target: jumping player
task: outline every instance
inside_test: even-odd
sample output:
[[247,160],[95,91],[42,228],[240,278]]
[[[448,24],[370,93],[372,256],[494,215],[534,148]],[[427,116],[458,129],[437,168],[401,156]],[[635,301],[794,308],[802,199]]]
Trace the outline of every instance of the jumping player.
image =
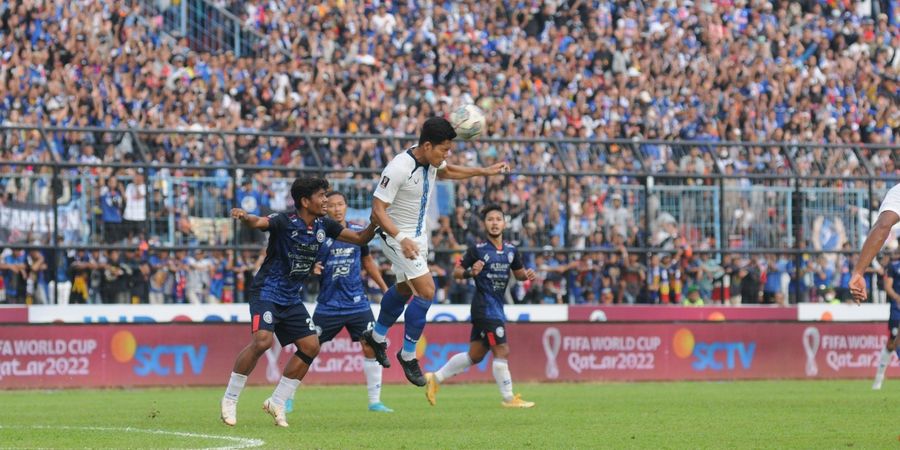
[[265,217],[258,217],[239,208],[231,209],[231,217],[254,229],[266,231],[270,233],[265,259],[258,273],[254,278],[249,297],[249,305],[252,322],[252,341],[239,353],[221,404],[221,417],[224,423],[231,426],[236,425],[236,409],[239,396],[258,359],[273,345],[273,334],[283,346],[293,343],[298,349],[284,368],[283,375],[272,396],[264,401],[263,409],[273,417],[277,426],[288,427],[285,415],[285,401],[291,398],[320,350],[315,325],[302,302],[302,286],[313,267],[322,244],[328,239],[335,239],[361,246],[367,245],[374,235],[374,225],[360,232],[345,228],[331,219],[323,218],[328,181],[316,178],[299,178],[292,183],[291,194],[297,211],[290,213],[275,213]]
[[436,372],[426,374],[426,398],[432,406],[436,404],[436,396],[440,384],[471,366],[480,363],[490,349],[494,358],[492,366],[494,377],[501,393],[503,406],[511,408],[529,408],[534,406],[533,402],[525,401],[517,394],[513,394],[512,382],[508,364],[509,349],[505,328],[504,299],[511,271],[519,281],[536,279],[534,271],[524,267],[517,249],[513,245],[504,242],[502,237],[506,224],[504,214],[499,206],[488,206],[481,212],[488,241],[468,248],[460,264],[453,270],[456,279],[474,278],[477,290],[471,306],[472,329],[470,337],[470,346],[467,353],[459,353],[450,358],[446,364]]
[[477,176],[489,176],[508,172],[507,163],[498,163],[486,168],[475,168],[452,165],[445,161],[451,151],[456,133],[447,119],[432,116],[423,123],[418,144],[393,158],[386,167],[374,194],[372,217],[380,228],[379,233],[385,243],[385,256],[392,262],[398,283],[389,289],[382,299],[380,313],[373,330],[366,331],[362,337],[375,351],[376,360],[384,367],[391,366],[386,351],[386,335],[404,309],[406,302],[411,299],[404,316],[405,324],[403,348],[397,355],[407,379],[416,386],[424,386],[426,382],[416,358],[415,347],[424,329],[427,312],[435,295],[435,285],[426,260],[430,238],[425,219],[435,179],[465,179]]
[[[849,285],[851,293],[857,304],[867,300],[868,295],[867,288],[864,278],[864,273],[891,234],[893,228],[900,220],[900,183],[889,190],[881,204],[878,216],[863,245],[858,262],[853,269]],[[884,374],[891,359],[891,354],[898,345],[898,326],[900,326],[900,310],[897,305],[898,300],[897,291],[900,286],[898,282],[899,274],[894,260],[888,269],[888,279],[885,284],[888,290],[891,307],[888,325],[891,338],[882,352],[874,383],[872,389],[880,389],[884,378]]]

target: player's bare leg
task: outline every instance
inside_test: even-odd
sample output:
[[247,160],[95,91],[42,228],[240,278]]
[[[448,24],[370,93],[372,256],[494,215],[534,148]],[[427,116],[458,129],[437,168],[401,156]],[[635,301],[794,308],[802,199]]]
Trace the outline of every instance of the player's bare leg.
[[283,372],[282,376],[271,397],[265,400],[262,408],[273,417],[276,425],[282,427],[287,427],[285,403],[293,397],[295,392],[308,371],[314,359],[319,354],[319,341],[317,335],[311,335],[299,339],[294,342],[298,350],[289,360]]
[[534,402],[522,400],[519,394],[513,394],[512,380],[508,365],[508,357],[510,352],[508,344],[501,344],[490,347],[494,357],[492,368],[493,374],[503,399],[502,406],[509,408],[530,408],[534,406]]
[[237,356],[229,382],[224,395],[221,401],[221,418],[224,423],[233,427],[236,423],[236,409],[239,396],[246,383],[247,378],[254,368],[259,358],[272,346],[273,340],[273,336],[272,332],[264,330],[259,330],[253,333],[253,339]]

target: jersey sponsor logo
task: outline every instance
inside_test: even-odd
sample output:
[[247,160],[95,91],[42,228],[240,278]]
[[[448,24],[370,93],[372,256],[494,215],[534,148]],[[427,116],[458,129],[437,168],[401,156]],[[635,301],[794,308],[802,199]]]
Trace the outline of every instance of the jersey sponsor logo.
[[383,176],[381,181],[380,183],[380,187],[383,188],[387,188],[390,182],[390,181],[389,177],[385,176]]
[[324,230],[321,229],[316,232],[316,238],[319,243],[324,242],[325,238],[326,238]]
[[272,324],[273,320],[273,316],[271,312],[272,311],[266,311],[263,315],[263,321],[268,324]]

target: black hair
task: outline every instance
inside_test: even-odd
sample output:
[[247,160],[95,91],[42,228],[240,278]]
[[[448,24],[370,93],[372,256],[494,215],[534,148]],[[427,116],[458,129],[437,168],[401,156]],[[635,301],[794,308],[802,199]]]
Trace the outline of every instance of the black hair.
[[346,197],[342,192],[334,190],[327,192],[326,197],[329,198],[336,196],[340,196],[346,203],[347,198]]
[[305,198],[309,199],[319,190],[329,190],[329,184],[327,180],[320,178],[297,178],[293,183],[291,187],[291,196],[294,201],[296,209],[299,209],[301,204],[301,199]]
[[501,213],[501,215],[505,217],[504,214],[503,210],[499,205],[495,204],[491,204],[486,206],[482,209],[481,214],[482,220],[486,220],[487,217],[490,212],[496,211]]
[[439,144],[443,142],[451,140],[455,138],[457,134],[449,121],[441,117],[431,117],[425,121],[422,127],[419,142],[419,146],[429,141],[433,145]]

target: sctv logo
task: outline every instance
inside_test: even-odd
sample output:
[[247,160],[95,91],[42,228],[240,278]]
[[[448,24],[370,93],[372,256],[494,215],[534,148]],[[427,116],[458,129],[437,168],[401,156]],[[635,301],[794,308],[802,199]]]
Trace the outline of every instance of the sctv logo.
[[681,328],[674,334],[673,345],[675,354],[678,358],[685,359],[690,357],[694,358],[691,365],[694,371],[714,370],[712,371],[735,370],[739,364],[742,369],[751,369],[756,346],[756,342],[726,342],[722,341],[704,342],[696,342],[693,334],[689,329]]
[[134,360],[133,370],[135,374],[142,377],[153,375],[161,376],[180,375],[184,374],[186,367],[190,368],[192,374],[197,375],[202,373],[208,350],[206,344],[197,347],[190,345],[160,345],[154,346],[138,345],[135,338],[131,332],[123,330],[114,334],[111,341],[111,352],[114,359],[120,363],[127,363]]
[[[432,343],[428,343],[423,335],[417,343],[417,357],[425,361],[424,367],[426,371],[431,372],[437,371],[446,364],[450,357],[458,353],[466,353],[469,349],[469,343],[448,343],[442,344]],[[474,367],[480,372],[484,372],[487,370],[489,357],[487,357]]]

